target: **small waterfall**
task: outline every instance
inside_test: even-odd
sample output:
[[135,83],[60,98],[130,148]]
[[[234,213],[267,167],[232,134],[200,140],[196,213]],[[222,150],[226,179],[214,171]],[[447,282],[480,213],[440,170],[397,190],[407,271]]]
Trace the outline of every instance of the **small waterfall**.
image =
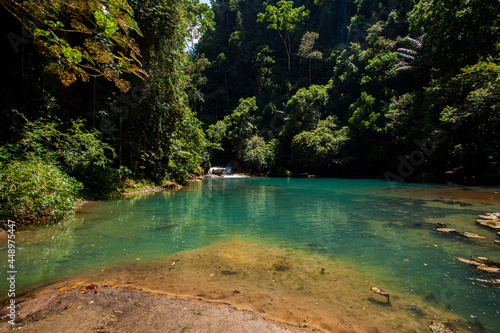
[[229,165],[225,167],[212,167],[208,170],[207,175],[214,175],[212,176],[207,176],[207,178],[220,178],[218,177],[225,178],[242,178],[247,177],[246,175],[238,174],[233,174],[232,166]]
[[211,167],[208,171],[207,173],[210,174],[220,174],[224,172],[226,168],[222,167]]

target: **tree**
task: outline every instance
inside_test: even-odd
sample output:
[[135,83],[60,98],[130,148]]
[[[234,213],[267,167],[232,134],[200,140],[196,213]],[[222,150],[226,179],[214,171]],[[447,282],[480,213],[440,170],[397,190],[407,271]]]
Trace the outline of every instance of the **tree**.
[[98,139],[99,133],[95,130],[90,132],[85,130],[84,123],[80,120],[74,120],[67,124],[59,124],[51,122],[46,119],[39,119],[35,121],[29,121],[21,115],[25,121],[25,123],[20,134],[15,142],[0,147],[0,156],[4,159],[31,160],[40,160],[48,164],[52,164],[58,166],[62,171],[67,172],[76,169],[74,168],[92,166],[103,167],[109,164],[111,160],[107,155],[115,156],[110,146],[102,142]]
[[202,74],[205,69],[210,66],[210,63],[203,53],[200,55],[196,55],[193,60],[186,65],[186,73],[190,76],[190,80],[189,85],[187,89],[188,97],[191,103],[191,110],[196,113],[196,108],[197,102],[204,103],[204,97],[202,93],[199,89],[199,87],[207,83],[207,78]]
[[231,140],[233,151],[239,155],[241,155],[243,146],[245,141],[253,136],[257,132],[256,121],[256,115],[259,109],[256,104],[256,97],[250,97],[252,98],[241,99],[237,108],[233,111],[231,115],[226,116],[224,120],[226,123],[227,133],[227,137]]
[[290,158],[291,164],[297,168],[305,170],[323,171],[334,166],[343,164],[347,159],[343,150],[349,139],[348,134],[348,127],[339,128],[335,123],[337,119],[333,116],[329,116],[327,119],[320,121],[316,129],[309,131],[304,131],[295,136],[292,141]]
[[293,8],[293,1],[280,0],[277,4],[277,6],[267,5],[265,13],[258,13],[258,22],[266,22],[270,24],[266,27],[269,29],[277,30],[278,34],[284,45],[287,56],[288,64],[288,72],[291,73],[291,38],[297,27],[297,25],[304,21],[309,16],[309,10],[305,10],[304,6]]
[[209,125],[206,131],[207,138],[209,142],[209,155],[212,155],[213,150],[224,150],[222,147],[222,142],[226,134],[227,124],[225,120],[220,120],[213,124]]
[[496,62],[480,62],[474,65],[467,66],[461,70],[461,73],[448,80],[435,81],[426,91],[427,106],[434,112],[441,116],[441,127],[446,129],[451,135],[451,142],[450,154],[456,163],[467,167],[467,171],[480,170],[490,171],[493,166],[493,172],[498,172],[499,153],[500,149],[498,140],[492,140],[500,130],[500,118],[499,114],[500,96],[500,65]]
[[319,51],[313,49],[315,41],[319,36],[319,34],[315,32],[311,32],[307,31],[301,39],[301,43],[299,47],[299,56],[307,60],[308,60],[309,83],[310,85],[312,81],[311,74],[311,63],[312,59],[322,59],[323,54]]
[[[147,72],[142,68],[139,60],[141,53],[134,39],[130,36],[131,32],[142,35],[140,30],[134,18],[134,11],[126,0],[111,0],[43,1],[29,0],[21,2],[12,0],[0,0],[0,4],[16,18],[33,37],[33,41],[41,53],[49,57],[50,63],[45,67],[46,71],[57,74],[62,83],[67,86],[74,82],[79,78],[83,81],[88,81],[90,77],[104,77],[125,92],[129,90],[131,84],[121,77],[122,73],[131,73],[142,78],[147,77]],[[20,37],[10,36],[14,44],[21,43]]]
[[137,81],[133,91],[137,96],[121,95],[119,103],[122,107],[111,110],[103,119],[112,124],[104,137],[116,147],[120,164],[127,166],[137,176],[150,179],[157,183],[161,183],[167,178],[183,183],[190,172],[198,172],[205,156],[206,141],[199,121],[189,106],[188,93],[193,91],[192,83],[200,84],[204,81],[201,76],[197,78],[202,81],[194,82],[186,70],[192,65],[186,55],[186,42],[189,38],[189,28],[201,24],[196,0],[146,0],[133,2],[136,18],[145,36],[138,41],[143,53],[144,65],[151,74],[144,82]]
[[487,0],[460,0],[452,1],[429,0],[418,2],[409,14],[408,19],[412,32],[422,40],[423,46],[421,65],[435,70],[441,70],[443,75],[450,73],[457,74],[463,67],[474,64],[480,59],[485,60],[486,56],[499,52],[498,43],[500,19],[500,2]]
[[325,86],[312,85],[308,88],[302,88],[297,91],[295,95],[291,97],[286,106],[290,113],[289,119],[285,127],[284,133],[284,137],[289,140],[299,132],[312,130],[316,128],[320,119],[322,110],[325,106],[328,100],[328,95]]
[[187,12],[190,16],[188,20],[190,23],[187,29],[188,37],[186,43],[189,49],[193,50],[196,43],[200,38],[203,34],[214,29],[215,23],[213,20],[214,18],[214,13],[210,8],[208,4],[202,3],[198,0],[189,0],[188,5]]
[[278,140],[274,139],[269,142],[267,142],[261,137],[256,134],[248,139],[245,140],[243,147],[241,160],[246,169],[253,172],[262,172],[270,171],[274,167],[276,156],[276,149],[278,145]]
[[273,85],[273,75],[271,66],[274,65],[275,61],[271,55],[272,51],[267,44],[265,46],[261,48],[257,54],[256,58],[254,61],[254,63],[257,68],[257,91],[259,96],[260,96],[264,87],[269,87]]

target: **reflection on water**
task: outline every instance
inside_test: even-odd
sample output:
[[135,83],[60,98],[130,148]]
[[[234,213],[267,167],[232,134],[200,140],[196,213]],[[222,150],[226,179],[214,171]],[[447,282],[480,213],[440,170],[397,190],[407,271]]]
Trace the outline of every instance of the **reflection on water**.
[[[84,207],[75,218],[55,227],[17,233],[17,244],[23,248],[17,251],[18,289],[25,289],[83,274],[109,273],[109,267],[132,265],[143,269],[179,253],[199,253],[209,249],[208,245],[234,241],[257,243],[262,248],[280,247],[306,260],[307,254],[342,263],[360,274],[359,281],[367,282],[399,294],[400,299],[418,297],[428,304],[480,322],[492,331],[500,325],[499,289],[469,280],[473,278],[486,279],[492,278],[456,260],[453,256],[468,257],[472,255],[499,259],[495,232],[474,223],[477,215],[500,210],[500,195],[493,192],[499,190],[410,184],[387,187],[384,181],[368,180],[246,178],[242,179],[213,179],[194,184],[187,190],[135,196],[113,201],[93,203]],[[444,235],[433,230],[438,222],[454,229],[476,233],[486,238],[479,240],[468,239],[455,235]],[[3,296],[8,285],[2,280],[0,286]],[[1,260],[5,270],[7,256],[3,255]],[[355,294],[365,286],[352,287]],[[203,261],[207,266],[212,261],[209,256]],[[238,278],[228,273],[227,278]],[[307,290],[307,280],[302,287]]]

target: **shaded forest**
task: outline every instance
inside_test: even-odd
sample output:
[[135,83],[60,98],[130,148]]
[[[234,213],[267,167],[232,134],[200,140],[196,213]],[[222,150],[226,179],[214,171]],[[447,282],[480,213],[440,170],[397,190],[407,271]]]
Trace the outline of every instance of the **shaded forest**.
[[205,34],[196,48],[196,56],[205,59],[211,65],[203,72],[207,82],[199,88],[204,103],[197,103],[196,112],[204,124],[209,124],[208,134],[226,129],[225,135],[211,138],[219,141],[224,149],[224,153],[216,152],[213,157],[222,163],[236,154],[243,168],[259,172],[273,172],[280,168],[298,172],[315,173],[324,176],[357,177],[381,177],[399,181],[424,177],[437,180],[471,181],[478,177],[496,181],[498,174],[498,56],[500,4],[487,1],[317,1],[304,1],[264,3],[260,1],[217,1],[213,4],[215,29]]
[[171,181],[183,184],[212,165],[232,165],[234,171],[261,175],[282,176],[312,174],[327,177],[377,177],[391,181],[423,180],[499,184],[500,5],[497,1],[384,0],[212,1],[211,7],[196,0],[22,1],[0,0],[0,26],[4,56],[1,85],[0,162],[0,220],[15,219],[21,224],[56,222],[72,212],[75,203],[83,197],[97,199],[114,197],[127,189],[138,189]]

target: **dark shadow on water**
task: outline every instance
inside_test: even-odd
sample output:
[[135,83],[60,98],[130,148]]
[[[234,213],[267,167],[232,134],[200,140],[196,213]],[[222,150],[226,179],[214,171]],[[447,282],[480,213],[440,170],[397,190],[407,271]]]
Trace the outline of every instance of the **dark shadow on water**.
[[439,299],[431,292],[427,294],[424,297],[425,300],[429,302],[433,302],[434,303],[439,304]]
[[471,332],[478,333],[482,333],[486,332],[486,330],[483,324],[476,318],[475,317],[475,321],[468,321],[467,324],[468,325]]
[[468,203],[459,201],[451,200],[445,200],[435,199],[430,201],[435,202],[437,202],[442,203],[448,205],[458,205],[462,207],[466,207],[473,206],[473,204]]
[[416,316],[427,317],[428,315],[422,308],[415,306],[411,305],[413,306],[407,306],[404,308],[406,312]]
[[368,301],[374,304],[385,307],[392,307],[392,305],[389,300],[380,301],[380,300],[375,299],[371,297],[368,297]]
[[152,227],[152,230],[157,231],[159,231],[171,229],[177,226],[179,226],[175,223],[170,222],[170,223],[163,224],[155,226]]

